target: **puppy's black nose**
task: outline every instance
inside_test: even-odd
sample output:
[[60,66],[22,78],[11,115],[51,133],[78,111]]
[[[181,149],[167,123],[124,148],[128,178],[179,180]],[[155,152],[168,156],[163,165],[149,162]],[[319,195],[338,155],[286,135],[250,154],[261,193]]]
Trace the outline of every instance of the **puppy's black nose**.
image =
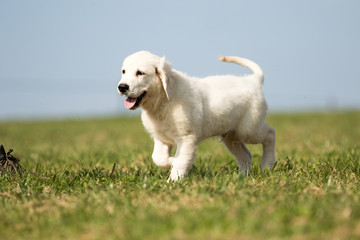
[[118,89],[121,93],[125,93],[128,89],[129,91],[129,86],[126,84],[120,84],[118,85]]

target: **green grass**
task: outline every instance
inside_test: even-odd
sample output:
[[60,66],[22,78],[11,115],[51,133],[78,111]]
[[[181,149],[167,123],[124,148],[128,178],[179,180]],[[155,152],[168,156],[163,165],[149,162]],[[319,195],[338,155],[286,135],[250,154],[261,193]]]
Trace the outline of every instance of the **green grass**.
[[0,141],[7,149],[12,148],[24,167],[40,174],[36,175],[10,176],[2,174],[0,178],[0,239],[7,239],[280,239],[360,239],[360,233],[360,180],[360,112],[342,113],[300,114],[274,114],[269,116],[268,121],[277,130],[277,142],[276,151],[277,165],[272,174],[260,172],[261,146],[249,146],[253,156],[253,170],[249,178],[238,177],[236,162],[217,139],[209,139],[199,146],[195,165],[188,177],[179,183],[166,183],[168,172],[158,168],[151,162],[152,141],[143,128],[139,118],[120,118],[72,121],[51,121],[0,123]]

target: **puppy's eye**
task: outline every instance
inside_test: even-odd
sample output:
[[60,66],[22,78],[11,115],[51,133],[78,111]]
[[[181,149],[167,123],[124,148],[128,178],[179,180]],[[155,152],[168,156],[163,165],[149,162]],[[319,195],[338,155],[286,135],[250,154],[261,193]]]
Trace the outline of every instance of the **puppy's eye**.
[[140,76],[145,75],[145,73],[138,70],[136,73],[136,76]]
[[125,74],[125,70],[122,70],[122,74]]

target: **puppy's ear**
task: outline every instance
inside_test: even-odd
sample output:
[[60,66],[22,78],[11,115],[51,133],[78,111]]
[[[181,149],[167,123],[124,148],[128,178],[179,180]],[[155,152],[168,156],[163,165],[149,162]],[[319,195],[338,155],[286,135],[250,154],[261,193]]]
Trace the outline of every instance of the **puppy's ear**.
[[171,72],[171,64],[166,61],[165,57],[163,57],[160,59],[160,63],[158,67],[156,67],[156,72],[160,79],[164,90],[169,101],[170,100],[171,100],[173,94],[174,88],[174,84],[173,80],[170,76]]

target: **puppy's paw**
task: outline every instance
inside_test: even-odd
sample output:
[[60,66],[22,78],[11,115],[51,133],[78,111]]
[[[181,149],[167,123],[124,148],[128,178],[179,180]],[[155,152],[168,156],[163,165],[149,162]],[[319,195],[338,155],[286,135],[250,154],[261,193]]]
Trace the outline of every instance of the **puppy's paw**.
[[238,176],[241,177],[248,177],[250,175],[251,171],[250,169],[240,169],[239,167],[239,171]]
[[154,163],[159,167],[164,169],[169,170],[171,169],[172,163],[171,157],[169,158],[166,156],[157,155],[153,154],[152,157]]
[[185,177],[187,173],[187,171],[182,169],[180,169],[172,168],[169,179],[168,178],[167,182],[176,182]]

